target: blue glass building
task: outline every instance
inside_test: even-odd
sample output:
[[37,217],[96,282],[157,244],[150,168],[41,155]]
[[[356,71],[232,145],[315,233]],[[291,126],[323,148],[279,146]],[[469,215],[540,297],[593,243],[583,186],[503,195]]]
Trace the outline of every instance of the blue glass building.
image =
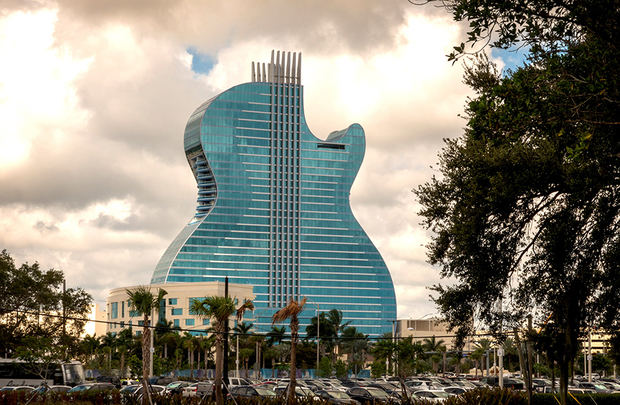
[[256,296],[253,322],[259,331],[270,331],[272,314],[292,299],[308,298],[308,304],[300,319],[302,333],[319,306],[321,312],[336,308],[342,311],[344,320],[364,333],[375,336],[391,331],[396,315],[395,293],[391,276],[381,256],[352,214],[349,201],[350,189],[362,162],[365,150],[365,136],[361,125],[354,124],[343,130],[332,132],[325,141],[316,138],[309,130],[304,117],[301,77],[301,54],[272,52],[270,63],[252,64],[252,81],[231,88],[205,102],[190,117],[184,132],[184,149],[198,187],[197,207],[194,216],[167,248],[153,274],[151,283],[195,282],[221,280],[228,276],[231,283],[253,284]]

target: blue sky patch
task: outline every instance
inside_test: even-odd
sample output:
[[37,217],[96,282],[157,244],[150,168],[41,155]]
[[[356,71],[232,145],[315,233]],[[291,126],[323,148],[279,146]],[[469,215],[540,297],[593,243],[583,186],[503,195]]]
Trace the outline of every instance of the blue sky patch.
[[202,74],[208,74],[214,66],[215,62],[213,58],[209,55],[200,53],[193,47],[189,47],[185,50],[192,56],[192,61],[191,68],[195,73]]
[[507,69],[515,70],[524,64],[529,47],[522,47],[518,49],[514,48],[510,49],[506,49],[492,48],[491,55],[493,57],[502,59],[505,65],[503,69],[503,74],[505,75]]

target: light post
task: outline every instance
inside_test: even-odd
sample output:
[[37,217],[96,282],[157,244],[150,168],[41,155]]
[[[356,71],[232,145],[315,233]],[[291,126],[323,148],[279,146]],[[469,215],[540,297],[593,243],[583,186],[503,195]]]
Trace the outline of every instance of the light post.
[[150,345],[149,352],[150,350],[149,370],[149,377],[153,377],[153,373],[154,351],[154,328],[152,327],[154,318],[154,307],[151,312],[151,325],[149,325],[150,333]]
[[235,359],[236,365],[236,377],[238,378],[240,377],[239,370],[239,335],[237,330],[236,343],[236,361]]
[[319,305],[320,304],[316,303],[317,307],[317,340],[316,345],[317,343],[316,364],[316,373],[318,377],[319,366],[320,360],[320,312]]
[[396,348],[396,343],[395,326],[396,320],[392,320],[392,341],[393,345],[392,362],[392,374],[396,376],[396,359],[397,361],[396,355],[393,350]]
[[588,364],[588,382],[592,383],[592,344],[591,327],[588,332],[588,358],[587,356]]

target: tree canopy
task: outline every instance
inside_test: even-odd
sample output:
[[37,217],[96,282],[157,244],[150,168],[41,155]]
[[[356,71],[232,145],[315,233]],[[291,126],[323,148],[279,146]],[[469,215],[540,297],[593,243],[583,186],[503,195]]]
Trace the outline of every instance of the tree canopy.
[[[466,127],[463,136],[447,141],[439,157],[439,175],[415,190],[422,207],[423,225],[434,233],[428,249],[430,263],[439,266],[442,276],[455,278],[455,285],[434,285],[435,300],[445,317],[461,339],[472,331],[472,319],[482,320],[492,332],[521,324],[527,315],[532,315],[545,332],[532,335],[532,339],[546,339],[549,355],[560,364],[562,397],[565,402],[569,363],[574,359],[586,328],[604,329],[617,334],[620,326],[619,182],[620,138],[617,134],[619,103],[618,85],[620,56],[617,47],[617,23],[620,10],[616,1],[556,1],[526,0],[515,2],[457,0],[442,2],[457,20],[466,20],[470,27],[467,42],[471,45],[489,40],[491,45],[504,48],[525,46],[529,48],[524,66],[501,75],[484,54],[480,54],[467,66],[464,80],[474,91],[465,108]],[[461,43],[449,57],[455,60],[467,53],[466,47]],[[501,297],[503,306],[495,305]]]
[[[42,270],[38,263],[23,263],[18,267],[8,252],[4,249],[0,254],[0,296],[2,300],[0,307],[0,356],[5,357],[14,357],[18,355],[24,358],[40,356],[44,352],[55,359],[68,359],[76,355],[79,349],[78,339],[86,323],[83,319],[87,318],[92,304],[92,296],[80,288],[67,288],[63,293],[64,272],[54,269]],[[40,311],[43,315],[37,316]]]

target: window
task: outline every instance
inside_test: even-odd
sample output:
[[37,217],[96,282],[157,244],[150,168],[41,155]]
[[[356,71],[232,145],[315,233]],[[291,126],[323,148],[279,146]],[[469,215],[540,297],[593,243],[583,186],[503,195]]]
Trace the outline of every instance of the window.
[[140,321],[138,321],[138,326],[144,326],[144,321],[142,320]]
[[121,304],[121,317],[124,318],[125,316],[125,301],[122,301]]
[[177,305],[177,298],[169,298],[168,300],[168,304],[171,305]]
[[208,325],[210,324],[209,319],[203,319],[202,321],[202,325]]
[[183,315],[183,309],[181,308],[173,308],[171,312],[173,316],[174,315]]
[[111,319],[117,319],[118,317],[118,302],[113,302],[111,305]]
[[175,327],[179,327],[180,326],[180,322],[179,319],[175,319],[174,318],[173,323]]
[[195,320],[193,319],[185,319],[185,325],[188,326],[194,326],[195,324]]

